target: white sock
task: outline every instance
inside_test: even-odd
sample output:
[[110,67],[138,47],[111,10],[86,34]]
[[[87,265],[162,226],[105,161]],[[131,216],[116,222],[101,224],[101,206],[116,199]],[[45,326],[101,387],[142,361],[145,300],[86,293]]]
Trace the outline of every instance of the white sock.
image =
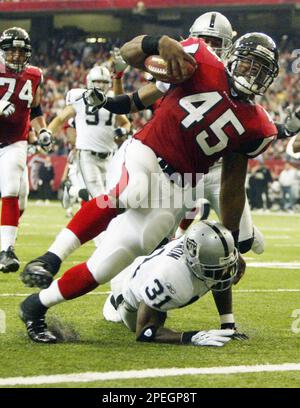
[[17,235],[18,227],[12,226],[2,226],[0,227],[1,243],[1,250],[6,252],[9,246],[14,246],[15,244],[16,239]]
[[66,228],[64,228],[57,236],[54,242],[47,251],[54,253],[55,254],[63,261],[74,251],[81,246],[81,244],[79,240],[75,234],[70,230]]
[[54,280],[51,284],[47,289],[43,289],[39,294],[39,297],[41,302],[44,306],[48,308],[64,301],[65,301],[59,289],[58,284],[58,280]]

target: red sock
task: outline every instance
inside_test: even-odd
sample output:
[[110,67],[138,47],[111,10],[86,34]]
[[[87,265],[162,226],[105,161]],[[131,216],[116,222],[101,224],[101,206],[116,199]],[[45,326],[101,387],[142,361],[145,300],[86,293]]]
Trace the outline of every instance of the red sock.
[[186,231],[190,225],[191,225],[194,220],[194,219],[199,211],[199,209],[194,208],[192,211],[187,214],[186,218],[182,219],[182,220],[179,225],[182,230]]
[[69,300],[83,295],[91,291],[96,288],[99,284],[95,280],[91,273],[87,267],[86,263],[82,263],[73,267],[64,273],[62,277],[58,281],[58,286],[61,293],[65,300]]
[[18,197],[3,197],[2,200],[1,224],[3,226],[13,226],[17,227],[19,222],[20,213],[19,206],[19,201]]
[[[101,232],[105,231],[110,221],[118,215],[118,210],[112,204],[107,196],[100,196],[89,201],[78,211],[66,227],[73,232],[77,237],[82,244],[98,236]],[[105,202],[108,206],[101,205]]]

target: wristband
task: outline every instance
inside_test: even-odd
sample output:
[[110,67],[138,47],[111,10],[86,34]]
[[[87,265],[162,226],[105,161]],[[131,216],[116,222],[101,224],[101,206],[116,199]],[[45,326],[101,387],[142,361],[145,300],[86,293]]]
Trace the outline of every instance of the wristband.
[[221,330],[229,329],[234,330],[236,329],[235,323],[224,323],[222,324],[221,325]]
[[119,71],[121,72],[116,73],[113,75],[113,79],[121,79],[123,77],[124,73],[124,71]]
[[143,37],[141,44],[142,51],[143,51],[145,55],[149,56],[150,55],[158,55],[159,53],[158,47],[159,45],[159,41],[162,36],[151,36],[145,35],[147,36]]
[[154,340],[157,329],[154,325],[153,325],[145,328],[136,339],[137,341],[144,342],[151,342]]
[[194,335],[198,333],[198,331],[191,331],[187,332],[183,332],[181,338],[181,344],[187,344],[191,343],[191,340]]

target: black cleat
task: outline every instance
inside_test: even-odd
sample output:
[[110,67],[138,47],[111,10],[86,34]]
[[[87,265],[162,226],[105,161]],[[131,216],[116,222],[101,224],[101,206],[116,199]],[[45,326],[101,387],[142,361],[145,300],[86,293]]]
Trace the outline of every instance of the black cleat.
[[2,251],[0,254],[0,271],[4,272],[5,273],[18,271],[20,264],[19,260],[16,255],[15,255],[13,246],[9,246],[9,247],[6,251]]
[[48,329],[47,325],[45,321],[45,316],[47,308],[42,305],[39,299],[39,294],[32,294],[23,301],[20,305],[20,310],[19,314],[21,319],[25,324],[28,336],[33,341],[39,343],[47,344],[56,343],[57,339]]
[[20,275],[22,282],[28,287],[38,287],[42,289],[49,287],[53,280],[53,273],[51,273],[51,269],[47,262],[46,262],[41,259],[37,258],[26,265],[23,271]]

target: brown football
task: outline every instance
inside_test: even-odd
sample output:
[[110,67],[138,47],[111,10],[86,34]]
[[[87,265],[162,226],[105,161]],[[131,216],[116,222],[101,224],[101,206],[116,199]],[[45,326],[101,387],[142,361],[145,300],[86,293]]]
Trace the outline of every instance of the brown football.
[[189,62],[185,61],[187,69],[187,75],[183,78],[179,79],[171,75],[167,71],[167,64],[163,58],[158,55],[153,55],[147,57],[144,62],[145,67],[148,72],[156,79],[165,82],[175,84],[181,83],[188,79],[192,76],[195,71],[195,67]]

